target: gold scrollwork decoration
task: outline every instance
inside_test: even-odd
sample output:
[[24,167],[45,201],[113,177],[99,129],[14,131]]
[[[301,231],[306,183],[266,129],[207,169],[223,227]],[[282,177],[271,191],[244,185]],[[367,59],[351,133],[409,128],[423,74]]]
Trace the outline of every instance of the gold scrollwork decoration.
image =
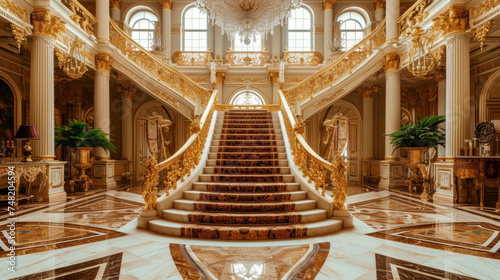
[[227,50],[226,53],[225,59],[229,65],[234,66],[264,66],[268,62],[270,58],[267,50],[262,51],[242,52]]
[[14,36],[14,41],[15,39],[18,50],[20,50],[22,44],[23,44],[27,41],[27,37],[32,34],[31,30],[28,28],[26,28],[20,27],[12,23],[10,23],[10,25],[11,31]]
[[20,5],[15,4],[13,0],[0,0],[0,6],[2,7],[16,16],[24,21],[29,22],[29,13],[25,10],[20,7],[18,6]]
[[480,43],[480,47],[482,51],[484,44],[486,40],[486,36],[490,29],[493,25],[495,22],[494,20],[490,20],[479,26],[471,31],[471,33],[472,37]]
[[283,54],[283,61],[287,62],[289,67],[290,66],[317,66],[321,61],[321,53],[316,51],[301,52],[299,51],[294,52],[288,51],[284,51]]
[[177,66],[206,66],[209,62],[213,61],[211,51],[178,51],[174,53],[175,64],[176,62]]
[[31,19],[33,26],[33,33],[37,34],[41,34],[53,37],[55,39],[64,31],[66,30],[65,23],[61,18],[57,16],[51,11],[47,9],[39,9],[31,12]]
[[70,19],[74,22],[83,30],[88,34],[96,36],[97,20],[91,13],[76,0],[62,0],[63,4],[73,12],[70,16]]

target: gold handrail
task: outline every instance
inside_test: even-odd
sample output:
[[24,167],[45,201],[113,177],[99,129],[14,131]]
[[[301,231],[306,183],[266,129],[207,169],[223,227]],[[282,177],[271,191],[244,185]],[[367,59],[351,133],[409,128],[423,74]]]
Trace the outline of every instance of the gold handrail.
[[203,108],[207,105],[211,95],[210,91],[200,86],[184,74],[162,61],[145,49],[126,34],[110,19],[110,37],[111,43],[117,48],[128,58],[150,73],[168,86],[173,89],[186,98],[194,102],[195,98],[200,98]]
[[145,203],[144,211],[152,211],[156,210],[159,174],[162,170],[167,170],[166,180],[162,181],[165,186],[166,197],[169,195],[170,190],[176,190],[178,181],[184,182],[186,176],[189,177],[193,169],[199,164],[205,145],[206,140],[213,117],[218,91],[214,91],[202,116],[196,116],[191,125],[191,135],[184,145],[173,155],[164,161],[157,163],[155,157],[151,156],[145,165],[145,180],[142,187],[142,193]]
[[400,36],[407,36],[406,29],[411,28],[409,31],[410,32],[414,31],[411,29],[416,25],[420,25],[423,21],[428,15],[424,11],[428,6],[434,2],[434,0],[419,0],[413,4],[403,15],[399,17],[398,22],[399,26]]
[[352,70],[371,55],[374,49],[379,48],[385,41],[385,27],[386,19],[384,19],[375,29],[360,42],[341,56],[335,61],[326,67],[310,76],[291,88],[284,91],[288,103],[293,104],[297,100],[302,101],[313,96],[317,92],[331,85],[337,80],[346,75],[352,73]]
[[317,154],[308,144],[303,135],[304,131],[304,124],[300,118],[295,118],[292,113],[283,92],[279,89],[278,94],[281,105],[281,110],[284,121],[288,139],[294,163],[304,176],[307,177],[310,183],[314,182],[314,186],[317,191],[321,191],[321,196],[326,197],[325,193],[327,185],[325,183],[326,173],[331,171],[332,181],[336,184],[332,191],[332,202],[335,210],[345,210],[345,204],[348,192],[347,187],[347,179],[346,181],[347,169],[349,164],[343,161],[340,157],[334,158],[333,163],[328,162]]

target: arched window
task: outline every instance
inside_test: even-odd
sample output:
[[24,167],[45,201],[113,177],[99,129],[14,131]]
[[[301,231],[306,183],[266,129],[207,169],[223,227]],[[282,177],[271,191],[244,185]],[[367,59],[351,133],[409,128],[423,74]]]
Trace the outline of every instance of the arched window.
[[305,7],[300,7],[302,8],[295,9],[291,11],[291,17],[288,18],[288,40],[287,49],[290,51],[313,51],[312,29],[313,23],[312,13]]
[[265,101],[264,100],[260,94],[254,91],[250,90],[243,90],[233,95],[235,96],[231,98],[230,104],[233,105],[264,105]]
[[255,40],[251,39],[250,43],[247,45],[239,36],[235,36],[233,48],[236,51],[262,51],[262,36],[259,34],[257,34]]
[[339,16],[337,20],[340,24],[341,42],[343,51],[347,51],[362,40],[364,36],[364,30],[366,26],[366,22],[363,16],[356,12],[351,11],[343,13]]
[[206,51],[208,47],[208,20],[207,15],[203,13],[197,8],[194,5],[185,10],[183,17],[183,51]]
[[150,12],[146,11],[139,11],[132,16],[130,22],[131,32],[131,36],[133,40],[134,40],[147,50],[152,50],[153,43],[155,38],[154,39],[155,33],[155,22],[158,20],[156,16]]

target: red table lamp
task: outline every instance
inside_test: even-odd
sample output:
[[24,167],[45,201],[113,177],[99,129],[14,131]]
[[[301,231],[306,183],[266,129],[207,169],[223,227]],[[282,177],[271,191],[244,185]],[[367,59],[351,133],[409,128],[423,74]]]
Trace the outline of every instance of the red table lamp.
[[30,140],[33,139],[40,139],[39,135],[36,129],[33,125],[20,125],[20,126],[14,138],[14,139],[19,140],[26,140],[25,146],[23,148],[23,152],[24,158],[23,156],[22,162],[32,162],[31,156],[32,150],[32,149],[30,145]]

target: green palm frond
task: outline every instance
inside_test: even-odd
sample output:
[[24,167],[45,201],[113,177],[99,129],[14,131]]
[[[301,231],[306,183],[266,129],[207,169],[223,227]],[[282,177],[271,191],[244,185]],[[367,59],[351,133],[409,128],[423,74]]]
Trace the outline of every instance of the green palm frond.
[[444,146],[445,142],[445,134],[443,129],[438,126],[445,121],[445,116],[431,116],[420,119],[416,124],[403,125],[399,131],[389,134],[385,134],[383,135],[391,137],[391,143],[395,145],[396,149],[403,147],[432,147],[436,149],[438,145]]
[[60,145],[72,147],[100,147],[107,151],[116,152],[116,148],[108,138],[109,134],[105,133],[100,129],[89,130],[90,126],[89,124],[75,120],[70,120],[69,124],[68,126],[64,125],[60,127],[55,126],[55,143],[57,148]]

